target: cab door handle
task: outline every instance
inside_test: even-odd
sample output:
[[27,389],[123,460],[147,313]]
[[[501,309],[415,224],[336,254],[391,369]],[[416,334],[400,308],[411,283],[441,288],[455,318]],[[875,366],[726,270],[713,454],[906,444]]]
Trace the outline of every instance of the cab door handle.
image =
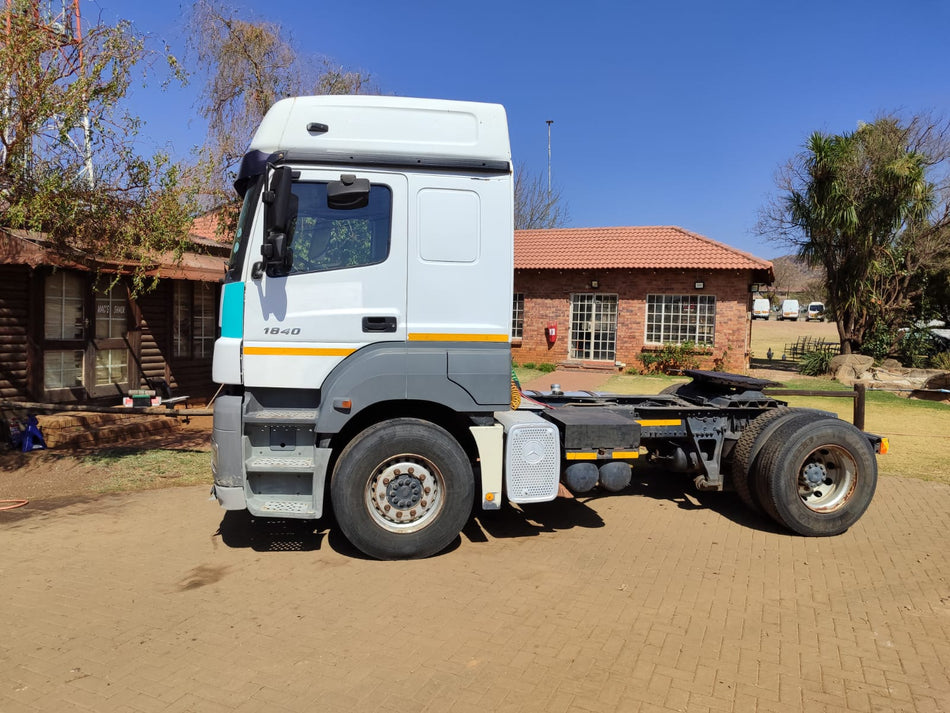
[[365,333],[392,333],[396,332],[397,326],[397,322],[395,317],[387,316],[362,317],[362,331]]

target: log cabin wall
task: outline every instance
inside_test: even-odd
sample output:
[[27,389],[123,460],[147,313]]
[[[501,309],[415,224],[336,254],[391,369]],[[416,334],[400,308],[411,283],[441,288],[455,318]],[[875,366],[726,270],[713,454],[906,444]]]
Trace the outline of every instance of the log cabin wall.
[[[0,398],[30,401],[90,401],[115,402],[119,394],[94,396],[86,387],[60,392],[54,395],[44,389],[44,281],[52,273],[48,267],[31,268],[25,265],[0,265]],[[132,351],[129,366],[130,388],[147,388],[163,379],[175,394],[206,398],[214,394],[216,387],[211,378],[212,366],[210,353],[197,354],[194,350],[185,356],[175,357],[173,335],[177,313],[173,297],[178,282],[189,293],[195,289],[195,282],[163,279],[153,291],[129,301],[130,313],[127,343]],[[213,285],[215,305],[219,290]]]
[[33,291],[33,272],[29,267],[21,265],[1,265],[0,270],[0,398],[27,400],[31,398],[30,382],[33,377],[30,358],[34,350],[30,338],[30,304]]

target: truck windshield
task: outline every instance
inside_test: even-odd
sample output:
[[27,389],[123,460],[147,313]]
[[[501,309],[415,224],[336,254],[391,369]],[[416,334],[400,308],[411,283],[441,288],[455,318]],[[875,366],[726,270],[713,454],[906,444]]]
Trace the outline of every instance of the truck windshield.
[[249,234],[260,192],[263,181],[263,176],[258,176],[245,193],[237,221],[234,240],[225,278],[225,282],[237,281],[241,279]]

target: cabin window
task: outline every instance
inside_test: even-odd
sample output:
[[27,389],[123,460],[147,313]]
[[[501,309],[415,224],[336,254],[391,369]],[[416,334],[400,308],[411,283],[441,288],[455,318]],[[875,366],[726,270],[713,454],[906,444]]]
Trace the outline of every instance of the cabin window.
[[95,382],[97,386],[106,386],[112,384],[128,384],[128,349],[97,349],[95,356]]
[[83,368],[84,350],[45,350],[44,355],[44,388],[48,390],[82,387],[83,383]]
[[174,284],[173,305],[173,356],[182,359],[204,359],[211,358],[216,335],[217,319],[215,289],[213,283],[179,281]]
[[97,339],[121,339],[127,334],[127,302],[124,288],[118,285],[114,285],[107,291],[95,294],[96,323],[95,328],[95,335]]
[[81,340],[85,337],[84,320],[84,283],[81,277],[72,273],[58,272],[49,276],[45,281],[45,322],[44,335],[46,339],[59,340]]
[[67,389],[82,387],[84,383],[85,328],[85,283],[82,277],[74,273],[59,271],[47,276],[44,282],[44,329],[45,347],[43,351],[43,385],[46,390]]
[[297,199],[297,212],[289,235],[292,260],[290,274],[306,273],[364,266],[383,262],[388,255],[390,240],[392,196],[389,186],[371,185],[368,205],[354,209],[337,209],[329,207],[327,200],[327,184],[320,182],[298,182],[293,184],[293,192]]
[[121,281],[103,290],[95,290],[93,297],[93,302],[95,315],[93,340],[89,354],[93,367],[93,386],[91,394],[98,397],[123,394],[129,387],[129,343],[127,339],[129,315],[129,309],[126,286]]

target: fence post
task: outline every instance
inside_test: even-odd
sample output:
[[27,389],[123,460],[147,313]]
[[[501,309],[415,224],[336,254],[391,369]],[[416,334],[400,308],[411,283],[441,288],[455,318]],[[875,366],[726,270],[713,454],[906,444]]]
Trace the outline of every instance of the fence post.
[[859,429],[863,431],[865,426],[866,390],[866,385],[862,383],[854,383],[854,390],[853,424]]

